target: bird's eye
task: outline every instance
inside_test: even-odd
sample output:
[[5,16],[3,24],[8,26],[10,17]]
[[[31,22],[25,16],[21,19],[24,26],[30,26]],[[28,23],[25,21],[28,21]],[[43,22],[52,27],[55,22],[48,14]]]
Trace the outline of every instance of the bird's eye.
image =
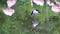
[[36,9],[34,10],[38,11],[40,10]]

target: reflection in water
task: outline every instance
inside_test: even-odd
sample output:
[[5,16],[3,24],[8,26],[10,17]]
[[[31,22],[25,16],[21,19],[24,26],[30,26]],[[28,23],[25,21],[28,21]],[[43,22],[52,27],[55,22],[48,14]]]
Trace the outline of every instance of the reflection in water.
[[33,25],[32,25],[34,28],[37,27],[38,23],[38,21],[32,21]]

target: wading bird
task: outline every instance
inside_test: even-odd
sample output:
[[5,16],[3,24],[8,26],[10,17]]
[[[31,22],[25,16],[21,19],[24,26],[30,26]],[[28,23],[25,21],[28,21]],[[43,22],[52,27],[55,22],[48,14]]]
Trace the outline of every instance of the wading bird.
[[31,14],[32,15],[39,14],[40,13],[39,10],[35,9],[34,9]]

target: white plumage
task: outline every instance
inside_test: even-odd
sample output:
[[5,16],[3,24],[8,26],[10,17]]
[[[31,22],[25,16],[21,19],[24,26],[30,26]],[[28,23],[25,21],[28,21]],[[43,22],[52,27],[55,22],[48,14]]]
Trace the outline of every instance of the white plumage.
[[35,10],[33,10],[33,14],[39,14],[39,12]]
[[34,9],[31,14],[32,15],[39,14],[40,13],[39,10],[35,9]]

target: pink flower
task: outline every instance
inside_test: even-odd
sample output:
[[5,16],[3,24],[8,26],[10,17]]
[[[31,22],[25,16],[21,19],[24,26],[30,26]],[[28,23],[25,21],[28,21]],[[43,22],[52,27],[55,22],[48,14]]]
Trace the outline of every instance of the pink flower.
[[47,0],[47,5],[51,6],[52,5],[54,4],[49,1],[51,0]]
[[56,5],[57,3],[60,7],[60,2],[56,2]]
[[50,0],[47,0],[47,4],[50,5]]
[[7,0],[7,4],[9,8],[16,4],[16,1],[18,0]]
[[51,3],[50,0],[47,0],[47,4],[50,6],[54,6],[54,3]]
[[52,8],[51,8],[53,12],[60,12],[60,7],[58,6],[52,6]]
[[11,8],[2,8],[3,13],[9,16],[12,16],[14,14],[15,10]]
[[43,6],[44,4],[44,0],[32,0],[32,2],[33,2],[37,5]]

